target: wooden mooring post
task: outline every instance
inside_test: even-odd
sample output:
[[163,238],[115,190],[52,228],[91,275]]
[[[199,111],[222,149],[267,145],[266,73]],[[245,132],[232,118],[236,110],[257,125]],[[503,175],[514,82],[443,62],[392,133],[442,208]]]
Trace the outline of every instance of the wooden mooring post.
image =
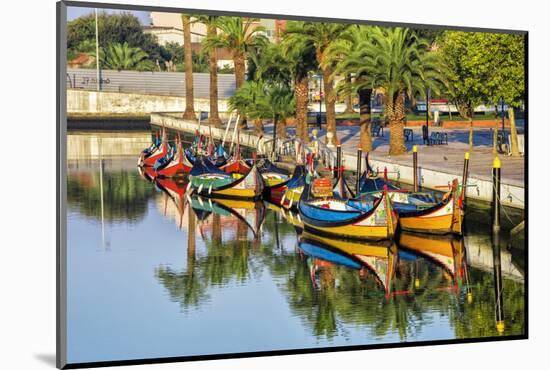
[[418,192],[419,190],[418,177],[418,159],[417,146],[413,144],[413,176],[414,192]]
[[355,191],[357,195],[359,195],[360,185],[360,179],[362,171],[362,149],[361,145],[359,145],[357,151],[357,159],[356,178],[356,189]]
[[492,178],[492,187],[493,185],[492,194],[492,208],[491,212],[493,232],[499,232],[501,223],[500,220],[500,206],[501,208],[500,200],[501,168],[501,164],[500,160],[497,155],[493,161]]

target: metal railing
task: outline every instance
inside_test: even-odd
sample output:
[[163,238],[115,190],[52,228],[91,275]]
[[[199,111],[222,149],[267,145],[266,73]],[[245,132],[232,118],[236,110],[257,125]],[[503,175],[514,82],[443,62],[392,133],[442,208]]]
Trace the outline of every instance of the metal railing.
[[[304,143],[301,139],[295,136],[291,136],[284,139],[278,138],[274,141],[272,138],[266,139],[259,139],[257,147],[257,153],[269,156],[272,161],[276,161],[279,157],[286,156],[290,156],[295,157],[309,153],[315,153],[318,161],[324,167],[332,169],[334,167],[336,159],[336,152],[325,144],[314,134],[308,144]],[[275,151],[273,147],[275,144]]]

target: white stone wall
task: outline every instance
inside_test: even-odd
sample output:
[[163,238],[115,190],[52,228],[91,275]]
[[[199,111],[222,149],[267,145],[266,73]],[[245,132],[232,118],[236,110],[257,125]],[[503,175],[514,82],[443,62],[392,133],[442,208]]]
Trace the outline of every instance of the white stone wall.
[[[81,90],[67,90],[67,111],[70,115],[71,113],[110,114],[148,114],[152,112],[181,112],[185,110],[185,97],[178,97],[153,95],[122,93],[89,91]],[[209,112],[209,99],[195,99],[194,107],[196,111]],[[219,113],[223,113],[228,111],[227,100],[220,100],[218,104]]]

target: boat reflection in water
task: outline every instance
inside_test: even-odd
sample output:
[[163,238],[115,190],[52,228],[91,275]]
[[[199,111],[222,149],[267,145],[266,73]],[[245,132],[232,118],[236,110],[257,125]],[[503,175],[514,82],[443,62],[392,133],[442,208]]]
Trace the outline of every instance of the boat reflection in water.
[[335,265],[340,265],[353,270],[357,270],[361,279],[368,279],[370,274],[387,297],[397,292],[392,291],[392,281],[394,276],[397,259],[397,247],[393,244],[382,243],[378,244],[368,244],[357,242],[338,240],[319,236],[305,231],[299,242],[299,250],[308,257],[308,263],[311,273],[312,285],[317,289],[324,283],[328,281],[335,283],[334,279],[326,278],[330,276],[334,276],[333,269]]

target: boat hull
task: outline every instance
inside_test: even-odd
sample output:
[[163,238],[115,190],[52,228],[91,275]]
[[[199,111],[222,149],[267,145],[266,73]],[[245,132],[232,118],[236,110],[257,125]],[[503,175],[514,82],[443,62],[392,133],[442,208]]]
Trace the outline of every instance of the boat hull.
[[407,212],[400,214],[399,222],[402,229],[408,231],[435,234],[453,234],[462,235],[462,211],[456,202],[453,196],[449,201],[437,205],[421,211],[411,212]]
[[316,233],[333,237],[340,237],[361,240],[385,240],[392,239],[397,229],[398,221],[398,216],[391,208],[391,203],[386,194],[374,205],[373,209],[367,212],[359,211],[341,211],[330,209],[325,209],[321,206],[317,207],[301,200],[299,202],[298,208],[303,221],[305,230]]
[[204,181],[207,179],[203,176],[193,177],[191,181],[192,186],[196,193],[203,196],[215,198],[247,199],[252,200],[260,199],[264,188],[263,180],[256,167],[254,165],[246,175],[232,181],[228,182],[228,178],[219,178],[212,181]]

